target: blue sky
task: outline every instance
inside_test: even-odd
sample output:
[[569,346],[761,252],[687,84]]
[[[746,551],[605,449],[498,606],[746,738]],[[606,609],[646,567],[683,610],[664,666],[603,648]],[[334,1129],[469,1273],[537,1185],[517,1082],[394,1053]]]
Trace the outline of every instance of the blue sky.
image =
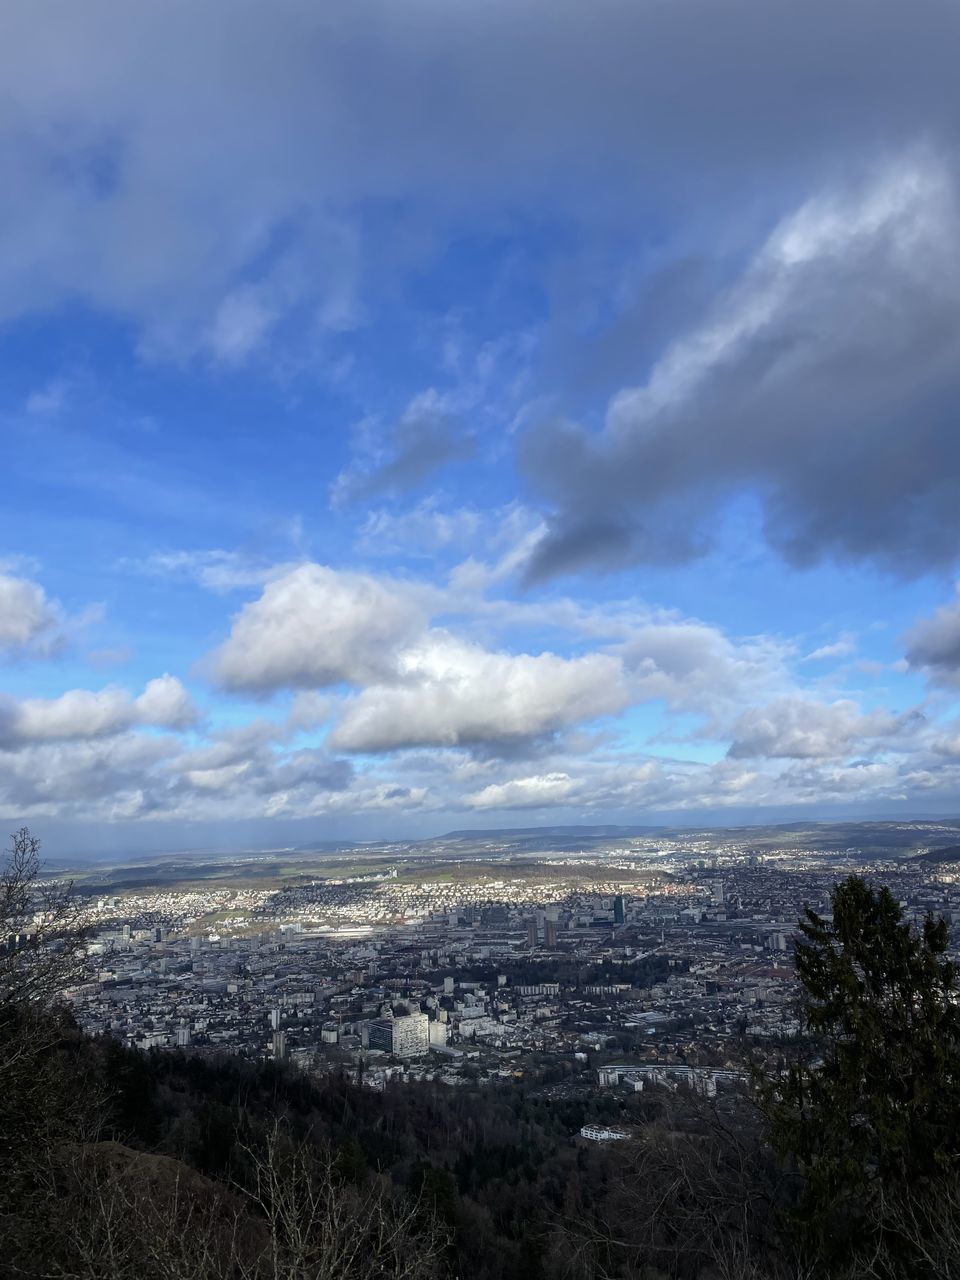
[[0,418],[5,500],[0,509],[0,808],[9,824],[30,823],[55,851],[132,850],[420,835],[455,827],[594,821],[695,823],[837,816],[918,817],[960,813],[960,604],[955,586],[960,539],[959,99],[953,66],[960,16],[940,0],[789,4],[434,0],[312,6],[299,0],[37,6],[12,0],[0,65]]

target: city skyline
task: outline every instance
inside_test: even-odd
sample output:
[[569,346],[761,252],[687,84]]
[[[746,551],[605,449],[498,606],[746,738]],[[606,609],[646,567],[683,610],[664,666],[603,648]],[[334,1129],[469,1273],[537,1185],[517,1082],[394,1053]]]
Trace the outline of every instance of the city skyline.
[[590,823],[712,825],[842,817],[919,819],[960,814],[960,597],[960,435],[954,421],[960,388],[960,132],[952,58],[960,17],[941,3],[781,7],[742,0],[721,13],[697,0],[672,5],[542,3],[324,5],[322,15],[299,3],[36,7],[14,0],[0,62],[5,115],[0,154],[8,179],[0,204],[0,410],[6,485],[0,520],[0,813],[12,827],[28,822],[52,855],[434,836],[451,829]]

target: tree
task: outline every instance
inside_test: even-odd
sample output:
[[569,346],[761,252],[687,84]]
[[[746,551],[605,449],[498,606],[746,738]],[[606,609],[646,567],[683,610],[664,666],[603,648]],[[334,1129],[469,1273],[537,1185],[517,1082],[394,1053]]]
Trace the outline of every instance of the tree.
[[802,1180],[794,1219],[803,1236],[827,1257],[882,1256],[886,1275],[924,1274],[907,1261],[910,1245],[896,1223],[906,1216],[915,1222],[924,1197],[942,1197],[960,1162],[960,1012],[957,969],[946,956],[949,940],[947,923],[928,915],[919,931],[904,920],[902,910],[887,888],[874,890],[855,875],[837,885],[831,894],[832,916],[822,916],[807,907],[796,946],[796,972],[802,986],[801,1019],[803,1031],[798,1059],[761,1090],[774,1148],[794,1162]]
[[250,1189],[239,1186],[267,1223],[267,1244],[255,1267],[244,1273],[253,1280],[367,1280],[371,1277],[390,1277],[394,1280],[429,1280],[446,1274],[444,1254],[450,1236],[422,1195],[415,1201],[392,1195],[388,1180],[375,1177],[359,1187],[340,1178],[333,1153],[304,1141],[295,1141],[277,1121],[258,1150],[253,1146],[241,1146],[250,1166]]
[[41,878],[40,842],[25,826],[13,833],[0,870],[0,1010],[48,1007],[80,972],[84,932],[82,926],[83,901],[73,895],[71,882]]
[[65,985],[76,978],[82,959],[81,902],[71,895],[69,884],[41,879],[40,842],[24,827],[15,833],[0,865],[0,1201],[29,1197],[43,1179],[47,1152],[59,1143],[76,1139],[96,1125],[98,1091],[59,1050],[74,1031],[72,1020],[57,1001]]

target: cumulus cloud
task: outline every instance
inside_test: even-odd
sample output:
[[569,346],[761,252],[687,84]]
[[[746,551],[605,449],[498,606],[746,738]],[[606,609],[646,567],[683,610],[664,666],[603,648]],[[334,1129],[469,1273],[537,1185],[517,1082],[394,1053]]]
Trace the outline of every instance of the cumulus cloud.
[[400,657],[401,684],[372,686],[348,702],[330,738],[334,747],[355,752],[375,752],[422,745],[467,746],[483,744],[501,746],[528,741],[571,725],[622,710],[628,700],[619,658],[598,653],[568,660],[551,653],[516,655],[492,652],[440,632],[432,632],[419,644],[404,652]]
[[759,496],[767,539],[793,564],[806,565],[825,557],[870,561],[908,575],[953,562],[960,550],[960,517],[953,480],[960,465],[960,442],[952,413],[960,387],[960,252],[954,232],[960,208],[952,164],[933,148],[914,148],[884,163],[867,180],[839,185],[808,201],[777,226],[736,283],[719,299],[702,322],[667,346],[644,383],[612,398],[603,431],[597,436],[569,422],[546,425],[530,435],[526,448],[526,466],[556,512],[527,569],[532,580],[592,565],[618,566],[633,560],[676,562],[704,552],[723,505],[745,492]]
[[767,696],[791,683],[786,661],[792,652],[789,646],[768,636],[734,641],[718,629],[699,622],[667,619],[636,626],[621,650],[637,700],[663,699],[672,709],[697,712],[715,721],[732,707]]
[[149,681],[144,691],[134,702],[137,719],[143,724],[173,729],[187,729],[197,721],[197,711],[187,691],[177,678],[165,673],[160,677]]
[[30,654],[36,656],[46,656],[58,650],[64,642],[64,613],[59,604],[48,599],[42,587],[30,580],[0,571],[0,650],[12,654]]
[[511,809],[553,807],[566,801],[575,785],[569,774],[557,772],[513,779],[499,784],[491,784],[466,797],[466,803],[474,809]]
[[75,689],[51,699],[15,699],[7,696],[0,701],[0,749],[10,749],[26,743],[92,739],[116,735],[138,725],[180,730],[190,727],[196,722],[197,712],[185,688],[175,677],[166,674],[149,682],[140,696],[135,698],[120,688],[108,688],[98,692]]
[[338,571],[313,563],[301,566],[266,586],[261,596],[236,614],[228,639],[210,659],[211,670],[222,686],[237,691],[264,693],[286,687],[309,689],[346,683],[365,683],[395,675],[398,651],[423,629],[423,614],[408,593],[385,585],[370,576]]

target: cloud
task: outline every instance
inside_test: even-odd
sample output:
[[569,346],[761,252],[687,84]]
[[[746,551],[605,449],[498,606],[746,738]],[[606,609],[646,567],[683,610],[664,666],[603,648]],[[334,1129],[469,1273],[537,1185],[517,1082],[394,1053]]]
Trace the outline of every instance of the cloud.
[[473,506],[443,510],[436,495],[429,495],[411,509],[396,512],[381,509],[369,512],[360,530],[358,546],[365,554],[377,556],[391,556],[403,553],[415,555],[431,556],[441,551],[474,543],[486,523],[485,515]]
[[218,359],[228,363],[235,363],[244,359],[262,343],[276,319],[276,313],[252,288],[238,288],[225,297],[218,307],[208,339],[211,350]]
[[0,650],[15,655],[48,656],[60,649],[65,642],[64,630],[65,618],[61,606],[47,597],[42,587],[32,581],[0,571]]
[[886,746],[895,745],[895,738],[900,730],[918,722],[916,715],[897,717],[882,711],[865,714],[851,699],[822,703],[799,697],[781,699],[764,707],[745,711],[732,727],[733,740],[727,755],[732,759],[751,758],[836,759],[848,756],[865,742],[880,740]]
[[672,710],[697,712],[711,718],[715,724],[734,708],[782,689],[792,683],[787,666],[791,646],[768,636],[733,641],[716,628],[700,622],[664,619],[637,626],[621,649],[624,664],[631,677],[631,685],[637,700],[663,699]]
[[954,231],[960,207],[950,160],[931,148],[914,148],[881,165],[867,180],[842,183],[809,200],[776,227],[735,284],[720,297],[702,322],[668,345],[642,384],[614,395],[600,435],[565,421],[534,430],[525,446],[526,469],[555,509],[548,529],[526,571],[531,580],[590,566],[616,567],[637,559],[670,564],[702,554],[727,503],[747,493],[760,500],[767,540],[792,564],[804,566],[825,558],[871,562],[907,576],[950,564],[960,551],[960,515],[954,490],[960,451],[953,410],[960,387],[960,252]]
[[140,696],[134,699],[123,689],[111,688],[96,692],[76,688],[52,699],[16,699],[7,697],[0,700],[0,750],[10,750],[31,742],[51,742],[101,738],[119,734],[135,726],[147,726],[177,730],[189,728],[197,721],[197,713],[187,692],[177,678],[166,674],[149,682]]
[[152,577],[180,579],[194,582],[208,590],[216,592],[227,592],[252,586],[259,586],[273,579],[285,576],[299,566],[292,561],[280,561],[247,553],[214,548],[212,549],[156,552],[140,559],[125,559],[120,562],[120,568]]
[[953,684],[960,676],[960,598],[950,604],[940,607],[931,617],[919,620],[909,631],[905,639],[907,661],[910,667],[927,671],[934,679]]
[[856,638],[850,633],[844,631],[836,641],[819,647],[804,656],[802,662],[818,662],[851,656],[857,649]]
[[187,729],[196,723],[198,714],[187,691],[177,678],[165,673],[160,677],[149,681],[143,692],[134,702],[139,723],[172,729]]
[[[355,463],[339,475],[332,489],[332,502],[336,506],[380,496],[404,493],[417,487],[432,474],[450,463],[470,458],[474,451],[474,439],[465,433],[453,408],[456,399],[431,389],[414,397],[393,430],[388,448],[379,447],[372,458]],[[367,435],[373,430],[368,423]]]
[[217,680],[229,690],[266,693],[282,688],[313,689],[342,683],[363,684],[395,675],[398,651],[418,635],[425,623],[421,611],[409,595],[365,575],[341,572],[316,564],[305,564],[267,585],[259,599],[247,605],[234,617],[229,639],[212,655],[209,666]]
[[356,752],[376,752],[423,745],[458,746],[489,745],[503,747],[554,733],[564,727],[623,710],[628,700],[619,658],[602,654],[566,659],[550,653],[516,655],[489,652],[477,645],[462,642],[442,632],[433,632],[400,656],[401,684],[370,687],[348,702],[329,740],[334,748]]
[[[352,322],[370,278],[388,290],[398,269],[421,267],[426,245],[445,243],[449,223],[469,224],[485,209],[555,214],[564,224],[592,219],[632,223],[638,203],[672,212],[724,195],[742,207],[754,193],[882,142],[895,146],[917,136],[956,137],[953,50],[960,21],[951,5],[920,0],[907,11],[893,0],[838,6],[817,0],[792,10],[751,0],[733,0],[720,14],[704,0],[683,0],[669,6],[613,0],[599,19],[577,0],[496,0],[475,10],[420,0],[364,6],[333,0],[321,14],[293,0],[269,6],[225,0],[163,6],[55,3],[53,20],[28,0],[10,0],[0,71],[7,103],[1,157],[8,179],[0,257],[0,311],[8,317],[76,298],[139,323],[148,349],[179,354],[207,347],[212,329],[224,351],[251,350],[264,336],[264,318],[250,304],[235,315],[237,291],[269,285],[279,273],[305,282],[302,292],[280,293],[275,326],[298,321],[301,331]],[[678,154],[692,177],[678,175]]]
[[470,807],[480,809],[512,809],[553,807],[566,801],[574,787],[574,783],[568,774],[559,772],[513,779],[505,783],[491,784],[466,797],[466,802]]

